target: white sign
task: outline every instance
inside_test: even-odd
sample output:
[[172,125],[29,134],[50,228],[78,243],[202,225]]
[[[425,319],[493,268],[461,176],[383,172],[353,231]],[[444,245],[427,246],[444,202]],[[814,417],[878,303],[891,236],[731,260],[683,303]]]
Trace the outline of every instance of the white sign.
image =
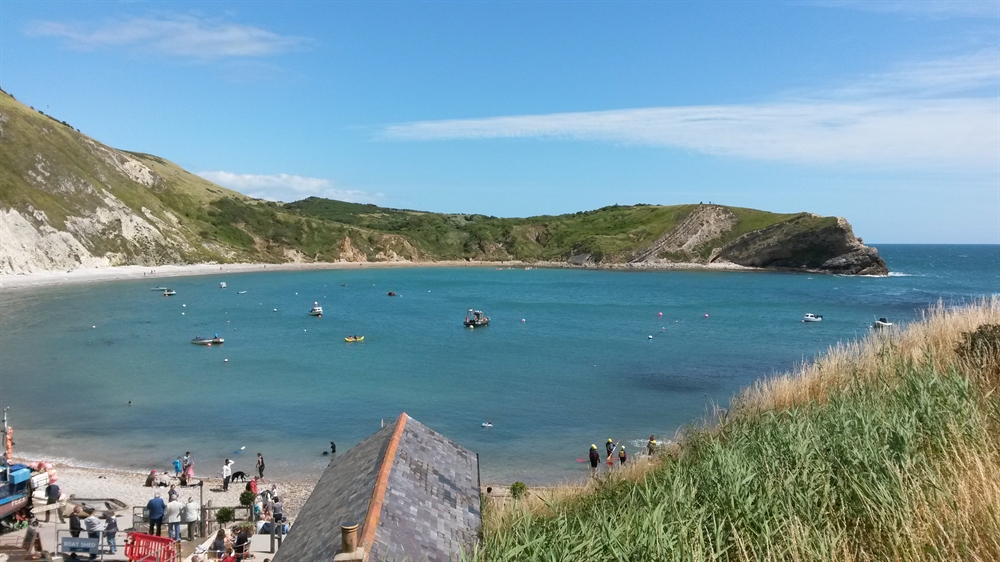
[[72,553],[72,552],[97,554],[100,538],[62,537],[61,552],[65,552]]

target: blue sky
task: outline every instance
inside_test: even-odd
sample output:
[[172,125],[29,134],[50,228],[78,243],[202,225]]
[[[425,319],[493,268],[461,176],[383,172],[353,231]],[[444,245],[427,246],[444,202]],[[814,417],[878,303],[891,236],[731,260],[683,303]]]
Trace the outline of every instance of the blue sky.
[[510,216],[567,213],[613,204],[713,202],[783,212],[805,211],[846,217],[866,241],[889,243],[1000,243],[1000,3],[995,1],[765,2],[25,2],[0,2],[0,88],[113,147],[159,155],[225,186],[259,197],[289,202],[313,195],[400,208]]

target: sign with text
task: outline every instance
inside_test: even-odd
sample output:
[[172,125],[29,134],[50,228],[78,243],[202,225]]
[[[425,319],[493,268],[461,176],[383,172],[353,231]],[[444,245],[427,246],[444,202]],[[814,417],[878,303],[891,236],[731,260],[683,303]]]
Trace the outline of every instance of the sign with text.
[[100,538],[62,537],[61,547],[60,551],[66,553],[86,553],[97,554]]

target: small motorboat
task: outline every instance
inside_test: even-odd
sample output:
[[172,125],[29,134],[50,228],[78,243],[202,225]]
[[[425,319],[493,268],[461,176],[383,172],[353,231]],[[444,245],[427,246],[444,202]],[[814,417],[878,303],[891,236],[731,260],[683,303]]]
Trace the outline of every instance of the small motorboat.
[[227,288],[227,286],[226,282],[220,282],[220,288],[223,289]]
[[164,296],[171,296],[176,295],[176,291],[175,291],[171,289],[165,289],[163,293]]
[[463,324],[469,328],[482,327],[488,326],[490,322],[490,318],[481,311],[469,309]]
[[877,330],[881,330],[888,329],[893,327],[893,323],[888,321],[886,318],[882,317],[877,319],[871,326],[872,329]]
[[214,344],[224,344],[224,338],[219,337],[217,333],[213,337],[207,337],[197,336],[191,340],[192,344],[212,346],[210,345]]
[[162,287],[162,286],[160,287],[155,287],[151,289],[154,291],[165,291],[169,289],[166,287]]
[[237,294],[245,294],[248,292],[245,290],[241,291],[238,291]]
[[323,313],[323,310],[321,306],[320,307],[316,301],[308,314],[312,316],[316,316],[321,317]]
[[344,338],[345,342],[363,342],[365,338],[365,336],[361,335],[363,336],[349,336]]
[[802,322],[806,323],[811,322],[818,322],[822,321],[823,317],[822,315],[815,315],[811,313],[806,313],[802,320]]
[[396,294],[394,291],[389,291],[387,294],[387,296],[393,297],[397,295]]

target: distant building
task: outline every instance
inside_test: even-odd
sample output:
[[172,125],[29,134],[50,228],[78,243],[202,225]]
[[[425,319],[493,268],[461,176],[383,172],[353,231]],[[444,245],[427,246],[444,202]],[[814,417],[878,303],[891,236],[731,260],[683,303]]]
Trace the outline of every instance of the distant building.
[[358,543],[368,560],[450,561],[458,559],[460,550],[470,551],[476,540],[481,521],[478,456],[402,413],[399,418],[330,463],[304,505],[273,561],[281,562],[331,561],[342,548],[341,524],[358,523]]

